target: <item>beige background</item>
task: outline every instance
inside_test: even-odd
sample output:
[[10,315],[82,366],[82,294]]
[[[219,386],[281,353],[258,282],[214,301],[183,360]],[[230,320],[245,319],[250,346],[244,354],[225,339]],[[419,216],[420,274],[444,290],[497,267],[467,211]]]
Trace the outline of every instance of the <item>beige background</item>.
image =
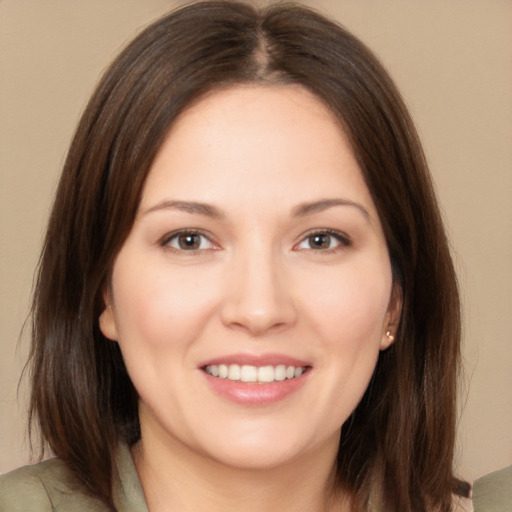
[[[464,354],[466,369],[459,436],[459,473],[469,479],[512,463],[512,91],[512,0],[430,0],[426,3],[407,0],[324,0],[311,3],[336,17],[377,52],[398,83],[418,125],[440,197],[452,243],[464,301]],[[25,387],[16,399],[16,388],[27,350],[27,333],[18,340],[27,311],[33,273],[54,188],[73,128],[98,77],[117,52],[142,27],[178,3],[161,0],[0,0],[0,145],[0,473],[28,461],[27,441],[24,433]]]

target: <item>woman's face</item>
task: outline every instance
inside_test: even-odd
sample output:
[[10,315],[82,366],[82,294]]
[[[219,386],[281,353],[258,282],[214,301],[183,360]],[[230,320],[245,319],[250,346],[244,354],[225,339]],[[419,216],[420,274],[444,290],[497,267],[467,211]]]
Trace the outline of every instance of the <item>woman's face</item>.
[[239,86],[211,93],[184,113],[174,124],[150,169],[135,223],[114,264],[111,286],[107,298],[110,305],[99,318],[104,335],[118,341],[130,376],[140,396],[140,419],[143,439],[165,446],[181,447],[185,453],[207,457],[234,467],[274,467],[321,451],[336,452],[340,429],[363,395],[375,367],[379,351],[390,344],[386,331],[393,331],[399,311],[398,301],[391,301],[392,280],[387,248],[377,213],[347,139],[329,110],[314,96],[298,86]]

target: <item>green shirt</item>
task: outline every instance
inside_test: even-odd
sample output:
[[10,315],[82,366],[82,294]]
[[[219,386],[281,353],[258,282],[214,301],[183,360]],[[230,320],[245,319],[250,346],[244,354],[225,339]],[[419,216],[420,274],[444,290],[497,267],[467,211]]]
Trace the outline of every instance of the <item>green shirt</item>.
[[[111,512],[105,504],[97,499],[90,496],[67,467],[61,460],[55,458],[36,464],[20,468],[4,475],[0,475],[0,512]],[[113,496],[117,512],[149,512],[140,481],[137,474],[129,448],[125,445],[121,445],[116,460],[116,469],[113,485]],[[454,512],[472,512],[471,501],[458,497],[454,497]],[[503,510],[482,508],[482,512],[498,510]]]
[[512,465],[503,469],[486,475],[478,479],[474,484],[473,492],[474,508],[475,512],[508,512],[512,511]]
[[[99,500],[90,496],[74,475],[61,460],[55,458],[36,464],[22,467],[4,475],[0,475],[0,512],[110,512],[107,506]],[[118,512],[149,512],[141,485],[129,449],[126,445],[121,445],[116,460],[116,470],[113,483],[113,498]]]

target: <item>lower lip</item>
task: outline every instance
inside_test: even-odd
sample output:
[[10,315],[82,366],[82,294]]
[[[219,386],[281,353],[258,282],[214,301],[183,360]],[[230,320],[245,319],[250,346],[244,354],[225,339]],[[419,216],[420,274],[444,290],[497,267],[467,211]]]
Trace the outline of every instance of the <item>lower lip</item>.
[[308,370],[299,377],[286,380],[260,384],[256,383],[248,383],[215,377],[204,372],[204,375],[209,385],[216,393],[229,400],[235,403],[246,406],[265,406],[277,403],[287,398],[299,390],[305,383],[309,375],[310,371]]

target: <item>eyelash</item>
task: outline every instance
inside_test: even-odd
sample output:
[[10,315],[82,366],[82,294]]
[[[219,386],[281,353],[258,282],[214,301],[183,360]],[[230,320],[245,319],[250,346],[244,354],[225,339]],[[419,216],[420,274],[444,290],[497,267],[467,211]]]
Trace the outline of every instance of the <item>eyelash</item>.
[[[189,229],[185,229],[166,234],[159,243],[164,248],[179,254],[183,254],[194,255],[206,250],[217,250],[214,243],[210,239],[209,235],[199,230]],[[308,251],[315,252],[322,254],[332,254],[350,246],[352,242],[347,235],[339,231],[331,229],[317,229],[304,234],[301,239],[294,247],[295,248],[306,242],[313,237],[318,236],[326,236],[334,238],[338,243],[335,247],[331,247],[326,249],[309,247],[304,249]],[[185,249],[178,247],[174,247],[170,245],[173,240],[178,240],[180,236],[198,237],[202,237],[209,242],[210,247],[204,248]]]
[[[214,246],[215,244],[211,241],[210,236],[199,230],[189,229],[185,229],[177,231],[168,234],[163,237],[160,242],[160,245],[166,249],[180,254],[187,253],[188,255],[192,255],[197,254],[205,250],[216,250]],[[177,247],[173,247],[169,244],[175,239],[178,240],[182,236],[197,237],[201,237],[208,240],[210,246],[206,249],[202,248],[189,249],[185,249]]]
[[328,236],[334,238],[338,243],[335,247],[324,249],[315,249],[310,247],[305,249],[312,252],[316,252],[323,255],[327,254],[331,254],[342,250],[345,248],[349,247],[352,243],[349,237],[345,234],[339,231],[331,229],[316,229],[309,232],[304,235],[301,240],[296,246],[297,246],[316,236]]

